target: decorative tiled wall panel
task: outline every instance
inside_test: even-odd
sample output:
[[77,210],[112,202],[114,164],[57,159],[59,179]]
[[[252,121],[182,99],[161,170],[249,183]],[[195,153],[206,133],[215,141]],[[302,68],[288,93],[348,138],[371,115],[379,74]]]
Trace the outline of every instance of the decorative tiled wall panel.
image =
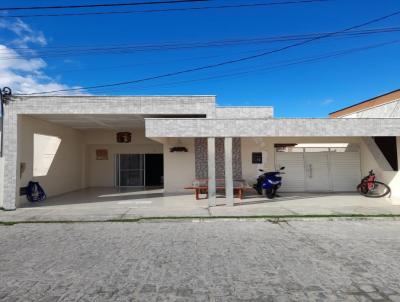
[[[201,179],[208,179],[207,152],[207,138],[195,138],[195,162],[196,178]],[[233,138],[232,146],[233,176],[234,180],[238,180],[242,179],[241,152],[241,138]],[[225,166],[224,157],[224,138],[216,138],[215,142],[216,146],[216,179],[222,179],[225,177],[224,164]]]

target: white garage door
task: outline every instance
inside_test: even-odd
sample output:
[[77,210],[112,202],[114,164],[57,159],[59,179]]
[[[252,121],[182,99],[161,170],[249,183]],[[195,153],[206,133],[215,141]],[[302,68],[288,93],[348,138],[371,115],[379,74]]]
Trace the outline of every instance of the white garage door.
[[360,152],[331,152],[330,154],[331,162],[332,190],[337,192],[342,191],[355,191],[357,186],[360,182],[361,178],[360,157]]
[[312,152],[308,153],[304,153],[305,167],[306,172],[305,177],[305,191],[330,191],[330,184],[331,184],[329,172],[329,152]]
[[277,169],[285,165],[285,173],[283,178],[281,191],[292,192],[308,191],[311,192],[330,192],[328,191],[340,192],[355,191],[357,185],[360,181],[361,177],[360,160],[360,156],[359,152],[277,152],[275,157]]
[[285,167],[282,184],[281,191],[294,192],[305,191],[305,176],[304,153],[296,152],[291,153],[287,152],[276,152],[276,160],[277,168]]

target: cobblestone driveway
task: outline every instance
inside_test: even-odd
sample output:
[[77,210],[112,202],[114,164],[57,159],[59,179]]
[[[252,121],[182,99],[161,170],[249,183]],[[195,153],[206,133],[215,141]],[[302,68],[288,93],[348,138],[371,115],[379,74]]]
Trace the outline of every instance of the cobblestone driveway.
[[208,222],[117,223],[47,224],[25,224],[0,227],[0,301],[400,301],[400,221],[309,221],[274,224],[269,222],[212,221]]

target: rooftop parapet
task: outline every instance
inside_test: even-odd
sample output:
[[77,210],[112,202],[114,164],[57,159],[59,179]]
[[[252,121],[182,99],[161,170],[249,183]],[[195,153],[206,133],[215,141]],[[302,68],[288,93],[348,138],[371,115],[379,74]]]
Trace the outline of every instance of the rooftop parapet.
[[216,107],[216,118],[250,118],[248,117],[255,118],[273,118],[273,107],[269,106],[229,106],[225,107]]

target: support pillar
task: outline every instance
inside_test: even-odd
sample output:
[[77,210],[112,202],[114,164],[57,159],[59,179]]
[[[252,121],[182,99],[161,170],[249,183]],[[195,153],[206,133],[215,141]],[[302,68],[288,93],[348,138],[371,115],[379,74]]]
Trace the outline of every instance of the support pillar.
[[232,138],[227,136],[224,140],[225,163],[225,187],[226,201],[226,205],[231,206],[235,205],[234,204],[233,179],[233,172],[232,151]]
[[207,159],[208,163],[208,202],[210,207],[216,206],[216,179],[215,158],[215,139],[214,137],[210,137],[208,138],[207,139],[207,145],[208,155]]
[[18,154],[19,156],[18,143],[18,123],[19,123],[17,114],[15,114],[11,103],[6,109],[4,119],[4,127],[2,135],[4,135],[4,149],[3,153],[4,159],[4,166],[3,197],[3,206],[4,210],[15,210],[16,206],[17,198],[19,198],[19,161]]

